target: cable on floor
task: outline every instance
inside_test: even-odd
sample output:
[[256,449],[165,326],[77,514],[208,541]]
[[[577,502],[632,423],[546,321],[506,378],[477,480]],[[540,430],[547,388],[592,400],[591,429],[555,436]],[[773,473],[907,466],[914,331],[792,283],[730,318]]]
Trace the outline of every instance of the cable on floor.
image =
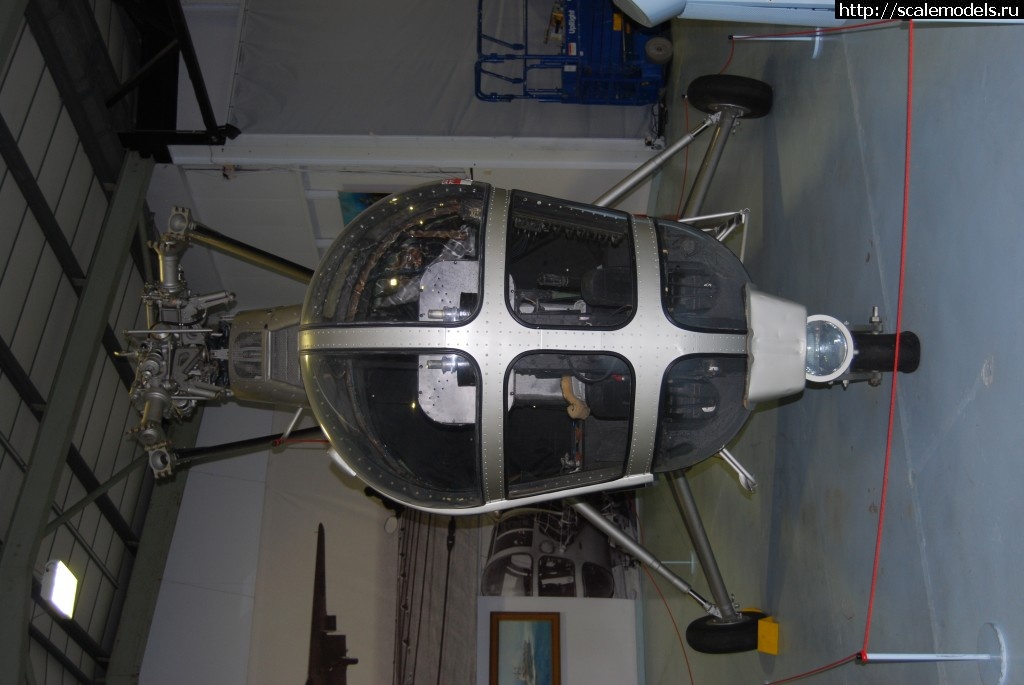
[[672,624],[673,628],[682,651],[689,679],[690,685],[694,685],[694,680],[690,662],[684,640],[670,606],[655,578],[647,566],[643,566],[644,571],[661,599]]
[[[642,565],[643,569],[654,587],[661,600],[670,619],[683,655],[689,679],[690,685],[694,685],[694,680],[691,666],[685,641],[679,628],[670,606],[654,576],[646,565]],[[643,529],[642,522],[636,507],[636,498],[633,496],[631,508],[633,516],[637,523],[639,542],[643,545]]]

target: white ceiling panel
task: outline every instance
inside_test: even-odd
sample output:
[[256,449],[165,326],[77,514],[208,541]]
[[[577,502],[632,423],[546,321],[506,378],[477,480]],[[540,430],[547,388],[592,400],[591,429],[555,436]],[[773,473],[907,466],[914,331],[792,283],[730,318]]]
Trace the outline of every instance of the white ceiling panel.
[[[158,167],[160,183],[155,183],[148,197],[158,231],[164,232],[170,207],[178,205],[189,207],[198,221],[223,234],[311,269],[318,263],[318,253],[300,171],[277,169],[237,169],[226,172],[216,167]],[[200,246],[195,246],[187,253],[183,262],[189,284],[195,291],[204,293],[224,289],[236,293],[240,309],[301,303],[305,292],[304,285],[290,279]]]
[[[289,170],[250,170],[238,169],[225,173],[219,169],[186,169],[184,176],[196,220],[225,235],[309,268],[316,267],[318,254],[300,172]],[[239,305],[244,308],[300,303],[304,294],[304,286],[292,280],[221,254],[213,254],[213,264],[225,288],[238,294]]]
[[[280,247],[286,251],[281,255],[293,260],[311,254],[311,243],[308,239],[311,229],[308,210],[305,204],[301,176],[298,172],[282,170],[236,170],[229,176],[217,169],[186,170],[186,180],[194,203],[193,212],[197,219],[211,228],[237,239],[265,240],[273,247]],[[270,248],[253,242],[262,249]]]
[[339,234],[343,224],[343,220],[337,191],[321,190],[319,191],[307,191],[306,195],[310,211],[314,235],[319,247],[323,247],[325,242],[332,241]]
[[[241,310],[299,304],[303,303],[306,287],[299,282],[258,268],[240,263],[228,257],[218,255],[215,259],[215,264],[228,285],[226,289],[237,294],[237,310]],[[313,262],[309,266],[313,267],[317,263]]]
[[444,173],[431,172],[427,173],[319,170],[306,170],[303,175],[306,197],[310,214],[315,243],[322,253],[340,233],[345,224],[339,199],[339,192],[368,193],[388,193],[399,192],[416,185],[450,177],[468,178],[471,174],[468,168]]

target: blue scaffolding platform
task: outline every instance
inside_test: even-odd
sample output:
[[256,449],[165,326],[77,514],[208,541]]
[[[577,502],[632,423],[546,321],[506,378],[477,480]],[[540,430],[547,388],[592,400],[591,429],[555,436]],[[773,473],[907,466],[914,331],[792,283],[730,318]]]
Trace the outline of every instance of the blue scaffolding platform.
[[519,3],[479,0],[475,82],[476,96],[484,101],[503,102],[521,98],[564,103],[624,105],[647,105],[660,101],[665,81],[666,63],[671,54],[671,45],[665,28],[650,29],[635,23],[619,11],[609,0],[547,0],[541,12],[536,8],[541,0],[523,0]]

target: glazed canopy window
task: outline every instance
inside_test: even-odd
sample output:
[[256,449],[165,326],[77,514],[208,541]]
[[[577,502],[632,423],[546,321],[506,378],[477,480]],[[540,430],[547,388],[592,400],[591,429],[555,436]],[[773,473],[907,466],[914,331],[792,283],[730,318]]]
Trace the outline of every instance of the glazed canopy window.
[[[681,358],[672,364],[664,375],[660,401],[659,424],[652,470],[660,472],[686,468],[716,453],[735,435],[750,414],[743,402],[748,359],[743,355],[701,355]],[[742,333],[746,332],[745,289],[749,278],[741,262],[712,237],[691,226],[671,221],[656,220],[662,282],[662,304],[666,315],[675,325],[689,330],[719,333]]]
[[678,326],[692,330],[723,332],[745,332],[746,326],[744,288],[750,280],[742,264],[733,253],[725,249],[712,237],[690,226],[672,221],[656,220],[663,288],[662,292],[663,306],[667,316]]
[[652,470],[659,472],[671,471],[691,466],[715,454],[737,433],[750,414],[743,402],[747,363],[744,356],[709,355],[680,358],[665,373],[661,391],[658,432]]
[[466,321],[475,313],[478,303],[482,225],[484,209],[490,188],[487,184],[452,182],[422,186],[391,196],[362,212],[332,245],[322,261],[307,296],[305,324],[372,324],[422,322],[426,324],[455,324]]
[[619,356],[608,354],[580,354],[535,353],[522,356],[513,365],[507,382],[508,408],[505,430],[505,471],[509,497],[527,496],[538,491],[606,481],[621,477],[628,454],[630,421],[634,389],[634,379],[629,365]]
[[586,327],[614,328],[624,325],[632,316],[635,305],[635,267],[629,215],[620,212],[558,200],[517,190],[512,196],[508,226],[507,266],[509,282],[508,305],[514,316],[522,323],[530,326],[555,328]]
[[[464,418],[438,413],[450,408],[431,392],[421,393],[420,388],[430,386],[421,377],[431,373],[432,360],[440,362],[442,355],[360,351],[356,353],[331,352],[319,354],[308,359],[321,420],[334,445],[369,484],[380,490],[420,502],[432,502],[453,507],[467,507],[482,503],[475,412],[471,409]],[[477,372],[474,365],[465,363],[463,379],[464,385],[458,386],[470,407],[476,405]]]
[[[477,440],[477,394],[479,371],[467,355],[441,350],[387,352],[387,336],[365,349],[323,349],[306,355],[304,377],[313,408],[339,453],[373,487],[409,501],[461,508],[483,503]],[[472,318],[478,308],[483,219],[490,186],[465,182],[445,182],[417,187],[374,204],[349,224],[324,257],[309,288],[303,311],[303,327],[327,330],[332,327],[394,325],[457,326]]]

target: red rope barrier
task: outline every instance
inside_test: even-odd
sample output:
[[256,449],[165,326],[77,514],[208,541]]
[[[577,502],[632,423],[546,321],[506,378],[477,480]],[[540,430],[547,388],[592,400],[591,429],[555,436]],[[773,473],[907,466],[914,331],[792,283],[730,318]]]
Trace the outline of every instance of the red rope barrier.
[[905,162],[898,295],[897,301],[895,353],[891,384],[890,400],[882,486],[880,497],[879,514],[873,563],[862,655],[866,654],[869,644],[878,577],[888,489],[897,394],[899,357],[903,312],[907,240],[909,212],[912,126],[914,53],[914,21],[909,21],[908,27],[907,97],[906,116]]
[[914,21],[909,21],[908,28],[907,83],[905,157],[902,218],[896,320],[896,351],[893,365],[882,482],[877,529],[863,645],[861,651],[853,655],[814,670],[773,682],[767,685],[778,685],[813,676],[849,663],[858,658],[865,661],[869,644],[877,587],[887,501],[897,397],[900,338],[902,328],[906,263],[906,252],[909,218],[911,154],[913,102],[914,48]]
[[[810,677],[829,671],[859,659],[865,660],[869,644],[877,588],[887,500],[897,397],[900,341],[902,327],[905,284],[906,252],[909,218],[913,100],[914,51],[914,21],[907,21],[908,30],[906,125],[903,200],[899,268],[895,341],[896,350],[893,364],[880,504],[863,644],[861,651],[815,669],[768,683],[765,685],[780,685]],[[735,46],[735,41],[841,32],[902,23],[898,20],[883,20],[856,25],[744,37],[729,37],[732,45],[727,61],[718,73],[723,73],[731,63]]]

